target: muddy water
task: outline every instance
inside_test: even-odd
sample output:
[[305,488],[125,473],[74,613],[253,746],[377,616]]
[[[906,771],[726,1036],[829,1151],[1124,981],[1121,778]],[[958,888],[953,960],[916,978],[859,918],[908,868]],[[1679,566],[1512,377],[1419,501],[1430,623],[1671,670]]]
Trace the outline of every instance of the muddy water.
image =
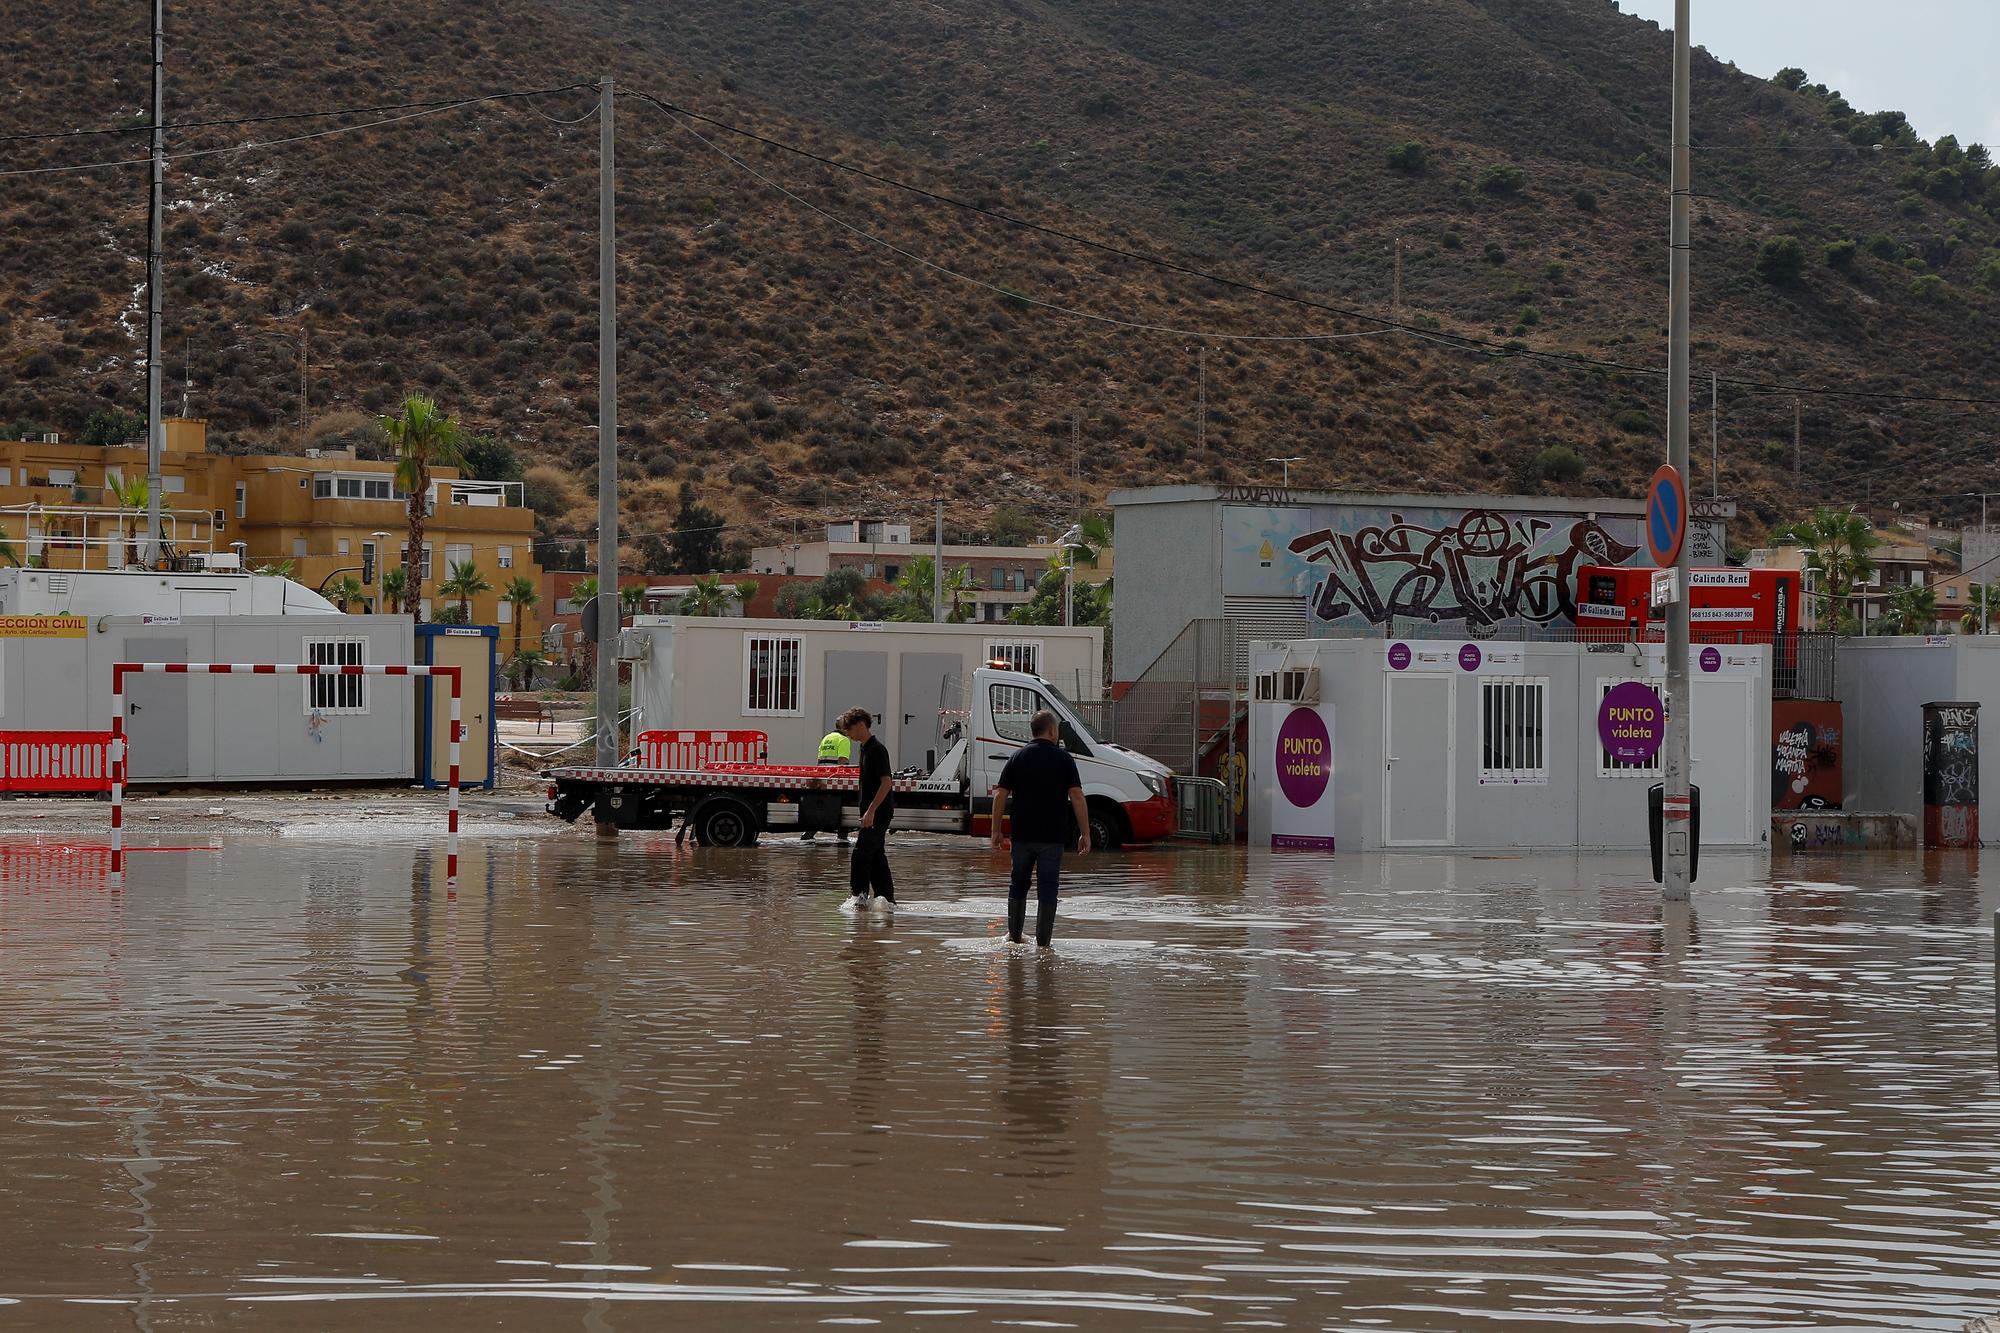
[[421,841],[359,828],[137,857],[123,894],[101,892],[69,853],[16,840],[0,850],[0,1299],[0,1327],[575,1329],[887,1327],[1470,1329],[1949,1329],[2000,1306],[2000,1094],[1996,1094],[1989,923],[1996,890],[1965,860],[1711,863],[1693,911],[1662,912],[1638,862],[1619,859],[1283,859],[1186,852],[1095,859],[1073,876],[1054,959],[1001,949],[993,864],[962,844],[895,842],[906,904],[892,921],[838,911],[843,865],[833,846],[678,854],[661,838],[497,840],[473,847],[457,895],[447,894]]

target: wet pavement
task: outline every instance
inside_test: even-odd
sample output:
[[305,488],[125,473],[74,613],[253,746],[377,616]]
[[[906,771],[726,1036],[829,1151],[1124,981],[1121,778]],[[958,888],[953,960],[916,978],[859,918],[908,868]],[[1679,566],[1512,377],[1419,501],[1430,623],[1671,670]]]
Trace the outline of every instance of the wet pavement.
[[1054,958],[1004,949],[996,863],[962,840],[893,840],[904,905],[892,918],[840,911],[845,864],[836,846],[681,852],[659,834],[597,841],[531,821],[469,840],[461,885],[447,893],[430,831],[411,821],[327,818],[272,833],[221,832],[137,855],[122,893],[100,886],[95,855],[57,837],[0,837],[0,1229],[0,1328],[806,1328],[1951,1329],[2000,1304],[2000,1093],[1996,1085],[1990,919],[2000,893],[1968,858],[1708,859],[1692,910],[1663,911],[1637,858],[1259,857],[1197,850],[1097,857],[1072,870]]

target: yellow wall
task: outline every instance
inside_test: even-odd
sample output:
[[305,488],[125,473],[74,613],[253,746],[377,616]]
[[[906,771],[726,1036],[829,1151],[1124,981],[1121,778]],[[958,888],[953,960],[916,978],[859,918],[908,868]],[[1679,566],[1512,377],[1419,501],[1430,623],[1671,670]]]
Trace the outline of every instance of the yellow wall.
[[[293,560],[293,579],[309,587],[361,574],[363,542],[377,543],[376,581],[366,589],[372,602],[384,571],[401,566],[407,537],[407,505],[400,499],[315,498],[314,478],[323,474],[393,480],[394,464],[339,456],[227,456],[207,453],[204,421],[168,418],[162,472],[168,486],[161,497],[168,543],[176,550],[229,553],[239,541],[249,567]],[[112,545],[78,543],[86,525],[81,516],[62,509],[116,509],[116,497],[106,489],[108,477],[143,477],[147,465],[144,444],[116,446],[0,440],[0,531],[26,559],[29,504],[43,506],[44,562],[54,568],[123,564],[115,539],[120,523],[115,516],[92,517],[87,526],[93,543],[111,537]],[[542,573],[534,558],[534,515],[527,508],[452,504],[455,469],[440,468],[437,506],[425,524],[425,540],[432,548],[432,578],[422,585],[434,615],[446,605],[436,585],[449,577],[445,547],[464,544],[492,589],[471,599],[472,622],[499,625],[501,595],[512,578],[525,575],[539,587]],[[523,616],[521,643],[536,647],[542,622],[535,609]],[[500,652],[513,652],[515,626],[501,624]],[[74,473],[74,484],[51,485],[51,469]],[[503,546],[511,552],[511,568],[500,568]],[[243,488],[242,515],[238,514],[237,485]]]

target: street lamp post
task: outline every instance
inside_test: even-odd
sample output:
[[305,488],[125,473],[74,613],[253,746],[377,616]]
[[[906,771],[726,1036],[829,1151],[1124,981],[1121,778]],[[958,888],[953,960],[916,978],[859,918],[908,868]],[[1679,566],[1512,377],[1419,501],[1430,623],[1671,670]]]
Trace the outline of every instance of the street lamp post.
[[1289,468],[1292,463],[1304,461],[1304,456],[1281,457],[1267,458],[1266,463],[1277,463],[1283,465],[1283,485],[1289,489]]

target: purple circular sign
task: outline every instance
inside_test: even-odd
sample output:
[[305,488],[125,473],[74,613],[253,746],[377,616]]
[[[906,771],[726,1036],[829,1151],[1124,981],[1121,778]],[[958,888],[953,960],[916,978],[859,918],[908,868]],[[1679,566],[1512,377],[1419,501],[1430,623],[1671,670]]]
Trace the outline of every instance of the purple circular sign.
[[1644,682],[1627,680],[1612,687],[1605,695],[1599,711],[1598,728],[1603,749],[1610,759],[1625,765],[1643,765],[1649,763],[1662,746],[1665,732],[1665,708],[1657,693]]
[[1482,653],[1477,644],[1467,643],[1460,648],[1458,655],[1458,661],[1461,668],[1466,671],[1476,671],[1482,663],[1483,658]]
[[1399,671],[1407,669],[1412,661],[1412,653],[1408,643],[1396,642],[1390,645],[1387,651],[1387,660],[1390,667]]
[[1313,708],[1300,707],[1292,710],[1281,725],[1277,738],[1275,759],[1279,785],[1287,801],[1296,808],[1308,809],[1316,805],[1323,795],[1331,777],[1332,759],[1329,735],[1324,722]]
[[1722,658],[1718,648],[1711,645],[1703,648],[1699,656],[1699,666],[1705,672],[1711,673],[1719,671],[1722,664]]

